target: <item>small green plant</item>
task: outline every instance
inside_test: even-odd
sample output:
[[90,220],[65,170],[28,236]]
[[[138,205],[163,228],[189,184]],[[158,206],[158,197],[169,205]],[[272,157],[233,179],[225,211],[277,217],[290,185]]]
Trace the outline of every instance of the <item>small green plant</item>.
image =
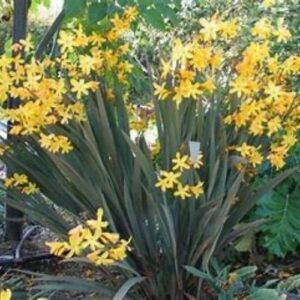
[[238,299],[251,300],[264,300],[268,299],[273,300],[283,300],[287,298],[287,294],[300,286],[300,275],[296,275],[282,281],[276,280],[267,281],[266,283],[260,286],[256,283],[255,277],[257,269],[255,266],[251,266],[243,267],[235,270],[231,270],[231,266],[222,267],[216,260],[212,260],[209,271],[203,272],[191,266],[185,266],[186,270],[194,276],[203,279],[203,285],[208,284],[211,289],[211,299],[226,300],[234,300]]
[[300,212],[300,188],[299,173],[296,173],[277,187],[277,188],[267,194],[258,202],[254,217],[255,218],[263,218],[267,221],[261,226],[261,230],[259,236],[259,244],[267,249],[269,254],[283,257],[289,253],[294,253],[300,245],[300,238],[299,234],[300,226],[300,222],[298,216]]
[[232,300],[239,296],[244,296],[248,292],[250,288],[249,279],[253,279],[255,275],[257,268],[254,266],[250,266],[241,268],[231,272],[231,266],[221,267],[216,260],[212,260],[211,263],[210,270],[206,272],[201,271],[193,267],[189,266],[185,267],[188,272],[195,276],[200,278],[204,280],[203,285],[208,284],[212,290],[211,289],[212,294],[211,295],[212,299],[217,298],[220,300]]

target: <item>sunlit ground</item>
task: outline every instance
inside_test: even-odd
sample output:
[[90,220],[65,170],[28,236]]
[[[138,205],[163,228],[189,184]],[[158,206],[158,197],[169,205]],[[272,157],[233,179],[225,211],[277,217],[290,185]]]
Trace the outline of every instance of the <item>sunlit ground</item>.
[[34,20],[35,21],[43,23],[51,23],[59,13],[61,11],[63,4],[63,0],[51,0],[51,2],[50,7],[46,7],[41,5],[39,8],[38,14],[34,14],[32,17]]

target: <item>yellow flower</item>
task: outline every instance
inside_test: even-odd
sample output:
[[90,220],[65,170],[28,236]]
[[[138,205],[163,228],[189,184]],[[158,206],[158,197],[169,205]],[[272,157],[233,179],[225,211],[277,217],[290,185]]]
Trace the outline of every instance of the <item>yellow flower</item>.
[[86,229],[83,234],[83,238],[84,240],[82,243],[82,247],[84,248],[88,248],[88,247],[93,251],[95,251],[97,249],[105,248],[103,244],[99,242],[99,240],[102,234],[102,230],[100,229],[94,230],[93,233],[90,229]]
[[68,124],[69,120],[74,119],[79,122],[82,122],[86,120],[86,116],[85,109],[83,103],[79,102],[73,104],[71,104],[65,107],[64,105],[63,108],[60,112],[58,111],[57,111],[60,115],[61,118],[60,123],[63,124]]
[[138,13],[138,8],[135,6],[130,6],[132,7],[128,7],[125,11],[124,15],[124,19],[128,19],[131,22],[136,19],[136,16],[137,18],[139,11]]
[[103,221],[104,212],[102,208],[99,208],[97,211],[97,219],[95,220],[88,220],[87,223],[88,226],[96,230],[102,229],[107,227],[108,226],[108,222],[107,221]]
[[118,261],[123,260],[127,257],[127,249],[126,244],[122,245],[121,243],[121,245],[115,248],[110,249],[109,252],[109,257],[111,257],[114,261]]
[[72,86],[71,91],[75,93],[76,93],[77,98],[80,99],[82,96],[87,95],[88,95],[89,91],[90,90],[94,90],[96,85],[97,85],[94,81],[87,82],[86,83],[84,79],[75,80],[77,79],[71,79],[71,84]]
[[201,168],[202,165],[203,167],[203,155],[200,153],[195,161],[192,161],[192,159],[189,160],[190,165],[195,169],[197,169]]
[[28,183],[28,177],[24,174],[19,174],[15,173],[13,176],[15,181],[14,184],[14,186],[16,186]]
[[236,148],[236,150],[240,152],[242,157],[246,157],[250,155],[251,150],[251,146],[248,145],[244,142],[241,146]]
[[124,62],[120,62],[118,66],[118,68],[119,72],[124,73],[130,73],[132,71],[133,67],[134,66],[127,61],[122,61]]
[[54,140],[55,135],[54,134],[44,135],[46,134],[42,134],[40,135],[40,139],[39,141],[42,147],[48,149],[51,145],[53,138]]
[[81,235],[70,235],[69,238],[68,242],[65,245],[65,250],[69,253],[65,256],[68,258],[74,257],[72,256],[76,255],[78,255],[77,256],[81,254],[83,250],[84,249],[82,244],[83,240],[83,236]]
[[81,225],[79,225],[75,227],[70,230],[69,230],[68,234],[74,236],[83,236],[84,230],[83,226]]
[[172,170],[176,171],[177,170],[181,172],[185,170],[189,170],[190,168],[189,161],[189,157],[186,155],[180,156],[182,155],[178,152],[177,151],[175,158],[172,159],[172,163],[174,164],[172,168]]
[[277,26],[278,26],[276,30],[275,29],[274,34],[277,38],[277,42],[287,42],[291,37],[292,36],[290,31],[288,29],[283,23],[283,19],[279,19]]
[[79,66],[82,71],[82,73],[86,75],[90,75],[91,71],[94,71],[99,70],[102,66],[103,60],[101,57],[97,57],[88,55],[80,55],[79,58]]
[[39,190],[35,183],[29,182],[27,175],[23,174],[14,173],[12,177],[8,177],[4,179],[4,183],[5,187],[10,188],[16,187],[17,188],[23,193],[29,195],[40,192],[39,191]]
[[271,73],[272,71],[273,75],[275,73],[277,73],[280,68],[279,65],[279,61],[278,63],[279,56],[277,55],[273,56],[275,57],[270,57],[268,60],[268,64],[267,66]]
[[267,125],[268,127],[268,135],[271,136],[272,134],[277,132],[281,127],[281,120],[277,115],[276,117],[268,121]]
[[193,81],[196,75],[197,74],[193,71],[185,69],[181,69],[180,71],[179,69],[179,76],[178,74],[179,79],[183,80],[184,81]]
[[[19,85],[20,82],[25,79],[25,70],[22,65],[21,67],[17,68],[16,69],[9,72],[9,74],[10,78],[6,78],[9,80],[8,83],[11,79],[16,85]],[[11,86],[11,88],[16,88],[17,90],[17,87]]]
[[115,261],[120,261],[124,260],[127,256],[127,252],[131,250],[129,246],[129,244],[131,240],[131,237],[128,241],[124,240],[120,240],[120,242],[114,247],[109,250],[109,257],[113,259]]
[[177,185],[178,183],[178,179],[181,175],[181,173],[169,172],[165,171],[161,171],[160,174],[158,181],[155,186],[158,187],[164,192],[168,189],[172,189],[176,183]]
[[191,194],[196,198],[197,198],[204,193],[203,184],[203,182],[198,182],[198,184],[196,185],[188,187],[190,188],[190,190]]
[[202,27],[203,27],[200,31],[203,35],[204,41],[211,41],[216,39],[218,31],[221,29],[221,23],[217,20],[216,16],[213,16],[210,20],[204,19],[206,18],[201,18],[199,22]]
[[276,100],[277,99],[281,96],[283,91],[281,86],[276,85],[274,82],[270,81],[268,85],[265,89],[265,93],[272,99]]
[[161,60],[161,77],[162,79],[166,79],[168,75],[172,72],[172,68],[171,61],[164,61],[162,58]]
[[184,98],[190,98],[197,99],[198,96],[202,94],[201,85],[198,83],[194,83],[194,84],[189,80],[182,80],[178,86],[175,86],[174,91],[175,95],[174,93],[173,101],[174,99],[177,103],[178,105],[182,100]]
[[13,187],[14,182],[14,178],[12,177],[8,178],[5,178],[4,181],[4,185],[6,188],[10,188]]
[[222,36],[226,39],[232,39],[237,36],[239,29],[240,31],[240,25],[239,27],[238,21],[237,19],[233,19],[228,21],[223,21],[220,25],[220,29],[222,33]]
[[180,197],[183,200],[189,197],[191,197],[190,190],[190,186],[188,185],[183,186],[180,182],[179,184],[178,182],[177,189],[174,193],[175,198],[176,197]]
[[233,117],[236,127],[240,127],[246,125],[247,121],[249,120],[251,115],[247,110],[242,110],[242,108],[240,112],[235,112],[233,115]]
[[193,47],[190,58],[189,62],[195,70],[201,71],[202,70],[206,68],[209,64],[211,57],[212,53],[212,49],[211,47],[203,46],[196,46],[198,47]]
[[223,57],[223,53],[220,51],[216,51],[211,57],[209,61],[210,64],[213,69],[217,69],[220,68],[222,61]]
[[252,165],[254,167],[262,163],[263,159],[262,155],[259,153],[258,149],[254,146],[248,145],[245,143],[244,142],[241,146],[236,148],[237,151],[241,153],[241,156],[249,161]]
[[83,29],[81,23],[76,30],[75,28],[73,31],[74,35],[74,40],[73,42],[76,47],[82,47],[88,45],[89,40],[85,33],[84,34]]
[[169,185],[170,187],[168,179],[166,178],[159,177],[158,181],[155,185],[155,187],[159,187],[163,192],[167,192],[165,191],[170,188]]
[[94,47],[96,45],[100,47],[105,42],[105,38],[101,35],[98,33],[94,32],[88,37],[90,42]]
[[261,164],[263,161],[263,156],[259,153],[255,147],[252,147],[251,152],[248,158],[249,162],[251,163],[253,167],[257,167],[256,166]]
[[191,43],[189,43],[185,45],[183,45],[182,41],[179,39],[175,39],[173,48],[172,53],[172,61],[175,62],[179,60],[182,64],[183,65],[185,65],[187,60],[191,57],[191,53],[193,46]]
[[119,242],[120,238],[119,234],[115,233],[107,232],[103,232],[100,239],[101,239],[101,241],[105,244],[117,244],[115,243]]
[[66,250],[66,243],[64,242],[46,242],[46,244],[50,249],[50,253],[57,256],[62,256],[63,254]]
[[12,293],[10,289],[2,289],[4,290],[0,290],[0,299],[3,300],[11,300],[12,296]]
[[87,257],[91,262],[96,263],[94,264],[98,266],[101,265],[106,266],[111,265],[114,263],[114,259],[110,258],[109,257],[109,253],[108,251],[102,252],[101,250],[97,250],[87,255]]
[[29,35],[28,36],[25,41],[24,39],[20,40],[20,44],[21,44],[25,51],[26,52],[28,52],[34,48],[34,46],[32,42],[32,37],[33,36]]
[[75,43],[74,44],[75,37],[71,32],[67,31],[61,31],[59,36],[58,43],[61,47],[61,49],[62,53],[67,52],[72,52],[74,51]]
[[184,80],[183,82],[182,80],[178,86],[175,86],[174,91],[175,94],[173,98],[178,104],[182,101],[183,98],[188,98],[190,95],[190,88],[192,85],[192,83],[188,80]]
[[256,118],[252,120],[249,130],[251,134],[255,135],[253,136],[258,136],[262,135],[264,131],[264,127],[263,122],[261,119],[262,118]]
[[272,146],[271,148],[271,152],[267,158],[268,158],[272,166],[276,168],[278,170],[282,168],[285,164],[285,158],[287,154],[287,148],[283,146]]
[[111,18],[111,22],[113,25],[113,29],[112,31],[116,33],[116,38],[117,38],[123,34],[123,32],[128,31],[130,27],[130,23],[129,20],[126,20],[122,18],[117,14],[116,13],[112,19]]
[[282,146],[286,148],[289,148],[296,144],[297,140],[296,136],[294,135],[296,134],[291,133],[287,133],[287,134],[283,136]]
[[159,85],[155,83],[153,85],[155,90],[154,93],[158,98],[158,99],[163,100],[164,100],[170,95],[170,91],[168,91],[165,87],[165,83],[161,84],[163,85]]
[[30,183],[32,182],[28,183],[28,185],[22,188],[21,192],[27,195],[30,195],[35,194],[39,192],[39,189],[35,183]]
[[244,95],[249,95],[250,93],[248,81],[248,78],[241,77],[237,77],[235,80],[230,83],[231,88],[229,92],[232,93],[236,93],[238,97],[242,97]]
[[216,87],[212,78],[208,78],[205,82],[200,85],[202,89],[208,91],[210,93],[212,93],[215,89],[216,91]]
[[15,187],[29,183],[28,182],[28,177],[24,174],[22,174],[14,173],[12,177],[8,178],[5,179],[5,186],[8,187]]
[[271,34],[273,29],[270,21],[266,18],[262,18],[257,22],[255,23],[253,28],[251,30],[252,35],[257,36],[262,39],[267,39],[269,38]]
[[41,146],[42,147],[48,150],[53,153],[61,152],[62,154],[69,153],[73,148],[73,147],[67,137],[59,135],[60,136],[57,136],[53,134],[46,135],[41,133],[39,142]]

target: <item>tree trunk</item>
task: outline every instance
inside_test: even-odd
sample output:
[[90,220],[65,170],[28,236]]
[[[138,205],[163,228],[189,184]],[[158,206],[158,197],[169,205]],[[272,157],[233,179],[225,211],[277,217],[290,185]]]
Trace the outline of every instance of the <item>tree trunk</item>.
[[[5,239],[14,242],[21,240],[23,226],[24,222],[24,214],[18,210],[6,204],[5,213]],[[14,0],[13,30],[12,34],[13,44],[18,43],[21,39],[26,39],[27,28],[28,0]],[[8,102],[8,107],[13,108],[18,107],[20,100],[18,99],[10,99]],[[9,178],[12,174],[11,170],[7,169],[7,175]],[[18,52],[13,52],[13,56],[17,56]],[[8,134],[7,138],[9,139],[13,138]],[[8,132],[11,126],[9,122],[8,127]],[[8,199],[10,195],[8,190],[7,195]],[[24,51],[20,54],[24,57]]]

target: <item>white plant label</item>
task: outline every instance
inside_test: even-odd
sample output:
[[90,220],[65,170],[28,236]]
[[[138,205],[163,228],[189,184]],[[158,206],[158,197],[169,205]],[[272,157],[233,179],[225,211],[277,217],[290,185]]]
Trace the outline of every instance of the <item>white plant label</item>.
[[198,158],[200,154],[200,142],[193,141],[189,141],[189,146],[190,156],[193,163],[196,163]]

